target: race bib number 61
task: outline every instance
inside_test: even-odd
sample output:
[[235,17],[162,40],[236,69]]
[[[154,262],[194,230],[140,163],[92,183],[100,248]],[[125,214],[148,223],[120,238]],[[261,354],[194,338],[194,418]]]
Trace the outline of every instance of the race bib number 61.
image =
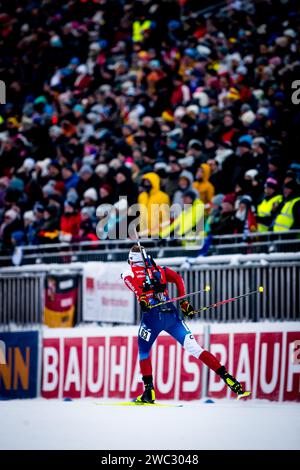
[[139,336],[144,340],[148,342],[149,342],[151,334],[151,332],[147,330],[142,327],[141,327],[139,332]]

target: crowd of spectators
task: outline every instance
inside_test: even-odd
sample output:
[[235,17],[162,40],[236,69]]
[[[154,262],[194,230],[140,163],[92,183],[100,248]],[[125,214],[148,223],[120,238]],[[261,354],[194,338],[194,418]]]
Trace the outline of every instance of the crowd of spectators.
[[146,204],[161,203],[168,204],[199,200],[204,204],[206,216],[205,232],[218,235],[261,230],[300,228],[299,156],[300,132],[300,107],[292,103],[292,83],[300,77],[300,4],[295,0],[227,1],[224,9],[205,14],[197,13],[200,2],[185,0],[148,0],[138,1],[116,0],[23,0],[3,2],[0,17],[0,77],[6,84],[6,104],[0,106],[0,243],[3,250],[10,250],[17,245],[30,245],[68,240],[96,240],[96,208],[103,203],[115,204],[118,212],[121,196],[127,196],[129,205],[137,202]]

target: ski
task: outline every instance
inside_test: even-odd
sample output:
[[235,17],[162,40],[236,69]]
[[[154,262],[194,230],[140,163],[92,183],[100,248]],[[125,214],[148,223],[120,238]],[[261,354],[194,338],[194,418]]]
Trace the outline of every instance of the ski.
[[105,406],[141,406],[160,407],[183,407],[183,405],[181,404],[170,404],[152,403],[148,403],[132,401],[128,401],[130,402],[110,402],[112,403],[106,402],[99,402],[95,403],[96,405]]
[[242,398],[248,397],[251,393],[251,391],[246,391],[241,394],[237,395],[237,400],[241,399]]

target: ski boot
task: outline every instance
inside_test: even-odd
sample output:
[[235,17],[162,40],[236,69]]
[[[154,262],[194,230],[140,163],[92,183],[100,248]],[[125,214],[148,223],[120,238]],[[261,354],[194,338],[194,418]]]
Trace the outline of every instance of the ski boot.
[[143,377],[143,379],[145,387],[143,394],[138,396],[135,401],[138,403],[146,403],[153,404],[155,401],[155,392],[152,379],[150,380],[150,375],[148,380],[148,377]]
[[238,399],[250,395],[251,392],[246,391],[244,392],[241,384],[238,382],[236,378],[235,378],[227,372],[224,366],[221,366],[216,372],[223,380],[230,389],[236,394]]

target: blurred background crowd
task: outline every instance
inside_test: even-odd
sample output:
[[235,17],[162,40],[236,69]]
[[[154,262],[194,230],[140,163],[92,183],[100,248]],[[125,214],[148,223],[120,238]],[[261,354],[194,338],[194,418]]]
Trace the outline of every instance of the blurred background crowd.
[[[300,107],[292,103],[292,83],[300,77],[300,3],[295,0],[227,1],[217,14],[199,14],[198,9],[206,4],[192,0],[140,1],[114,0],[73,0],[62,2],[58,0],[1,0],[0,27],[0,77],[6,84],[6,104],[0,106],[0,243],[2,250],[11,250],[17,245],[30,245],[57,242],[61,240],[76,241],[96,240],[97,208],[102,203],[115,204],[114,224],[128,206],[139,202],[150,210],[153,204],[180,204],[203,204],[206,216],[205,232],[212,235],[300,229],[299,153],[300,135]],[[156,233],[164,238],[164,229],[157,224]],[[191,220],[184,228],[188,233],[195,221]],[[107,237],[107,229],[97,236]]]

